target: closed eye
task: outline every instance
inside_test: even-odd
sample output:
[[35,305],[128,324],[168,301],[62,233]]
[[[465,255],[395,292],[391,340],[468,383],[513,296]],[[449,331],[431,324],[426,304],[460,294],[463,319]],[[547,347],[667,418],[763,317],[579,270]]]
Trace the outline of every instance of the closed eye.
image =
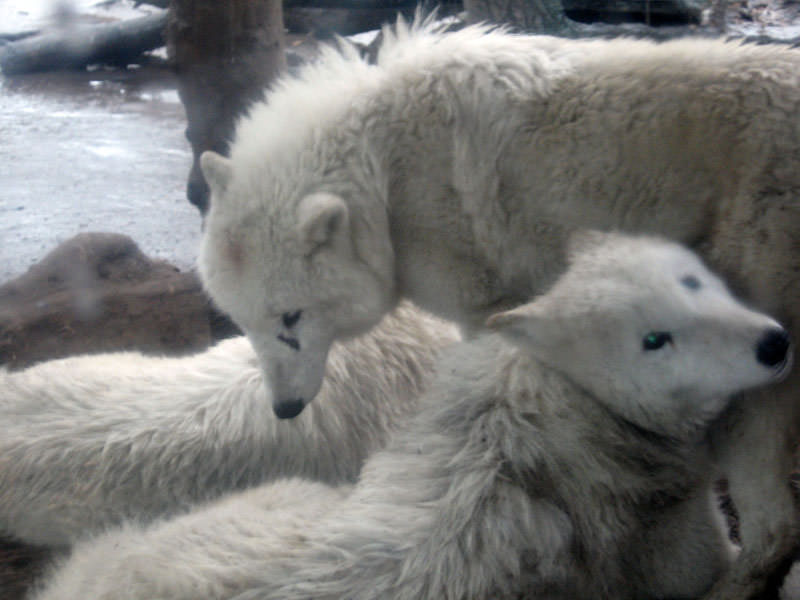
[[648,333],[642,340],[642,346],[645,351],[652,351],[660,349],[667,343],[672,344],[673,342],[673,338],[669,332],[657,331]]
[[302,314],[302,310],[295,311],[283,313],[281,317],[283,325],[288,329],[294,327],[300,319]]

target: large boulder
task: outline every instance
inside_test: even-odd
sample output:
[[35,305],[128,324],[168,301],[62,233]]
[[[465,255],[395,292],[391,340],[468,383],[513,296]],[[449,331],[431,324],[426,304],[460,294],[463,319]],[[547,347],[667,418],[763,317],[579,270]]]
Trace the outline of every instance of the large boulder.
[[213,311],[196,275],[180,271],[169,263],[148,258],[128,236],[109,233],[84,233],[61,244],[26,273],[0,286],[0,365],[10,368],[22,368],[36,362],[75,354],[127,350],[170,354],[187,353],[201,350],[209,345],[213,338],[230,334],[230,326]]

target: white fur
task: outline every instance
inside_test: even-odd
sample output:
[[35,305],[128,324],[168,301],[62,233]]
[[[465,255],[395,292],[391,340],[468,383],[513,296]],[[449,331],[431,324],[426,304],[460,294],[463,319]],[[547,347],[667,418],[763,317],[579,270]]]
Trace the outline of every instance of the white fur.
[[17,373],[0,373],[0,532],[33,543],[62,547],[128,519],[144,521],[181,512],[198,502],[282,476],[293,475],[334,483],[354,481],[366,456],[384,445],[389,430],[413,408],[440,348],[458,339],[455,328],[404,304],[369,335],[336,346],[331,355],[318,407],[292,421],[277,422],[254,352],[245,337],[225,341],[201,354],[182,358],[147,357],[136,353],[119,353],[69,358],[44,363]]
[[[707,430],[725,409],[731,393],[779,379],[788,371],[790,357],[769,367],[757,360],[756,350],[765,333],[780,327],[773,319],[740,305],[688,250],[659,240],[611,235],[582,240],[569,270],[549,292],[531,304],[497,315],[490,321],[500,334],[487,334],[446,350],[417,414],[400,426],[387,447],[370,457],[354,490],[327,488],[318,483],[287,480],[245,492],[171,520],[143,528],[131,526],[80,545],[35,598],[39,600],[202,600],[435,600],[511,600],[521,598],[560,600],[638,600],[697,597],[708,589],[734,556],[711,491],[715,472],[708,455]],[[671,343],[650,351],[643,348],[643,338],[653,331],[670,332]],[[693,275],[701,286],[692,290],[680,281]],[[615,369],[606,378],[598,369]]]
[[[369,327],[402,295],[432,311],[476,329],[491,312],[518,305],[548,287],[564,269],[566,235],[578,226],[658,233],[693,246],[748,300],[794,329],[800,321],[797,243],[800,238],[800,51],[784,47],[748,45],[711,40],[679,40],[659,44],[636,40],[582,41],[515,35],[473,26],[454,33],[439,33],[431,25],[400,26],[389,31],[376,65],[368,65],[351,50],[331,51],[297,78],[283,81],[239,123],[229,160],[207,154],[212,195],[200,266],[208,290],[246,331],[261,358],[279,411],[311,401],[322,377],[329,341]],[[741,518],[744,551],[739,566],[720,587],[717,598],[747,597],[795,540],[796,512],[788,481],[797,434],[800,378],[796,374],[779,387],[750,395],[719,442]],[[306,197],[338,197],[347,208],[346,217],[300,210]],[[303,317],[288,331],[280,316],[300,309]],[[298,351],[277,340],[288,335],[298,342]],[[306,231],[326,233],[309,246]]]

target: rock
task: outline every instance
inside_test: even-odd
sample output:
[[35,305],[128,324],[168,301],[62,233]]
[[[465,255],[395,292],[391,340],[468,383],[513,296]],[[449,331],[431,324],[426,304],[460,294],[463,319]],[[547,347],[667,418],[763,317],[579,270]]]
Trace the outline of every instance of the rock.
[[127,350],[169,354],[188,353],[204,349],[216,338],[228,336],[235,332],[228,321],[213,310],[195,273],[182,273],[169,263],[149,259],[128,236],[109,233],[86,233],[77,236],[61,244],[26,273],[0,286],[0,364],[13,369],[22,368],[39,361],[75,354]]

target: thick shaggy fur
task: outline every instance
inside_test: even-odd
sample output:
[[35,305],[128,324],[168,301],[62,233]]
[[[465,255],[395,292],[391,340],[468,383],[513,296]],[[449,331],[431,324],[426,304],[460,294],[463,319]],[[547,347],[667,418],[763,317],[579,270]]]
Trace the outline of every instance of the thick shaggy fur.
[[[434,383],[422,398],[419,413],[401,426],[386,448],[370,457],[353,491],[290,479],[248,491],[180,517],[144,528],[132,526],[81,545],[35,599],[218,600],[509,600],[521,598],[559,600],[638,600],[696,597],[708,589],[733,556],[710,489],[714,475],[706,441],[707,428],[728,405],[729,394],[783,377],[790,361],[785,344],[767,365],[758,353],[766,336],[782,331],[774,320],[742,306],[689,252],[670,243],[613,237],[585,239],[571,269],[542,299],[494,317],[489,324],[502,334],[487,334],[444,351]],[[643,345],[650,331],[670,335],[670,343]],[[616,369],[611,377],[597,376],[605,369]]]
[[[800,199],[800,51],[784,47],[747,45],[710,40],[651,41],[580,41],[517,35],[475,27],[443,34],[428,25],[389,29],[376,65],[369,65],[352,50],[330,51],[298,77],[281,83],[239,123],[229,160],[209,152],[203,156],[204,171],[213,191],[200,266],[209,292],[247,332],[269,375],[277,411],[290,417],[317,394],[330,342],[340,336],[368,328],[403,295],[432,311],[477,329],[493,310],[517,305],[548,287],[564,269],[566,235],[577,226],[659,233],[693,246],[749,301],[795,329],[800,325]],[[798,375],[779,386],[747,397],[731,421],[731,433],[720,437],[718,450],[727,463],[732,495],[740,511],[744,548],[740,564],[720,586],[717,598],[747,597],[795,540],[796,512],[788,481],[799,418]]]
[[354,482],[366,456],[384,445],[389,431],[413,409],[439,349],[459,339],[454,327],[431,317],[409,305],[402,305],[371,333],[338,345],[333,352],[318,406],[294,421],[277,422],[255,355],[245,337],[225,341],[203,353],[185,358],[149,357],[129,352],[70,358],[44,363],[17,373],[0,373],[0,532],[31,543],[62,547],[128,519],[145,521],[183,511],[198,502],[278,477],[294,475],[329,483]]

